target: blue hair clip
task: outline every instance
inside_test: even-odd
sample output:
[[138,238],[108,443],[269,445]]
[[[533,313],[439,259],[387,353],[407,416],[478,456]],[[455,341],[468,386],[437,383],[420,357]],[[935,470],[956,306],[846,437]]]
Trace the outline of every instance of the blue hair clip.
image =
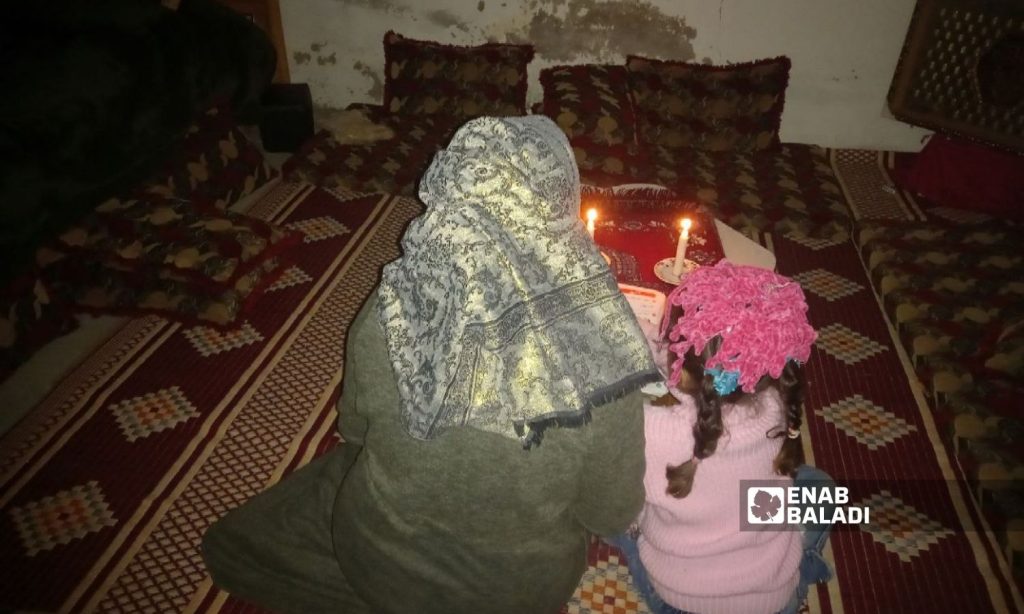
[[704,368],[705,374],[709,374],[713,376],[713,386],[720,396],[724,396],[734,391],[737,387],[740,374],[738,371],[727,371],[720,367]]

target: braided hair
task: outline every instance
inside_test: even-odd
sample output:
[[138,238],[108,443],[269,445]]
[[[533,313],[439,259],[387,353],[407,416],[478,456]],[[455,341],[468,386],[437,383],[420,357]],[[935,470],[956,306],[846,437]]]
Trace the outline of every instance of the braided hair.
[[[758,394],[771,385],[777,388],[785,406],[786,429],[773,429],[765,435],[772,438],[785,437],[782,446],[772,464],[777,475],[794,476],[797,468],[804,463],[803,447],[799,436],[802,418],[804,378],[802,365],[795,361],[788,361],[778,379],[766,375],[761,378],[754,393],[747,393],[738,388],[726,395],[720,395],[714,386],[714,377],[704,372],[704,365],[721,347],[721,337],[715,337],[707,343],[703,351],[697,355],[691,347],[683,359],[683,370],[694,384],[689,391],[695,397],[697,406],[697,418],[693,428],[694,447],[691,459],[679,465],[666,467],[666,476],[668,480],[667,494],[677,498],[684,498],[691,492],[696,472],[700,461],[713,455],[724,430],[721,410],[723,403],[732,404],[748,394]],[[670,362],[677,358],[670,354]]]

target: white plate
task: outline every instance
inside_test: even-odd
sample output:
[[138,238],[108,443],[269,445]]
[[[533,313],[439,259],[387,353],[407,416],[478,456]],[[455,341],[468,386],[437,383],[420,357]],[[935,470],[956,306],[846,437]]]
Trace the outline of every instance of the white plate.
[[630,184],[622,184],[611,187],[613,194],[621,194],[639,190],[646,190],[652,192],[663,192],[669,194],[675,194],[672,190],[659,184],[637,183]]
[[[654,272],[657,277],[666,283],[673,285],[678,285],[681,279],[674,274],[673,269],[675,258],[665,258],[654,265]],[[685,258],[683,276],[699,267],[700,266],[694,261]]]

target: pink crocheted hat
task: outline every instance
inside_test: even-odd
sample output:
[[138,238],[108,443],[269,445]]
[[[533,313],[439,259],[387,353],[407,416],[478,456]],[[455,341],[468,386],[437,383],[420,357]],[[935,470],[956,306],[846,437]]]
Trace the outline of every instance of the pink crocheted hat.
[[[809,358],[811,347],[817,335],[807,320],[807,305],[803,291],[797,282],[774,272],[751,266],[735,265],[723,259],[715,266],[699,268],[688,274],[680,285],[670,293],[661,333],[669,332],[669,348],[677,357],[670,367],[669,383],[676,386],[680,380],[684,354],[692,347],[698,355],[713,338],[721,336],[721,348],[705,363],[705,371],[715,375],[715,386],[721,395],[731,392],[737,384],[746,392],[753,392],[759,379],[766,374],[774,378],[779,377],[787,361],[794,360],[804,363]],[[673,305],[682,307],[684,313],[674,322],[669,321]]]

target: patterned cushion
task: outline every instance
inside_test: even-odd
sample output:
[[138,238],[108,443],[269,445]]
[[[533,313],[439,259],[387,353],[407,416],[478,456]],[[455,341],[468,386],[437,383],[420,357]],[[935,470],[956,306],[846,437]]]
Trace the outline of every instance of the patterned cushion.
[[913,223],[873,222],[861,224],[857,238],[873,284],[917,371],[919,377],[937,398],[965,390],[975,384],[986,367],[978,348],[993,347],[985,340],[995,339],[1004,324],[1024,316],[1024,285],[1020,272],[1024,267],[1024,259],[1018,250],[1024,234],[1012,227],[994,223],[969,226],[947,223]]
[[938,414],[940,427],[948,419],[947,412],[952,416],[952,428],[946,428],[944,434],[952,437],[956,458],[981,505],[988,521],[1005,548],[1009,524],[1024,520],[1024,432],[1024,423],[1019,412],[1019,403],[1024,391],[1022,382],[998,378],[990,378],[979,382],[970,390],[951,394]]
[[736,228],[761,232],[773,231],[827,240],[842,240],[848,237],[851,223],[849,210],[828,160],[826,151],[818,147],[795,144],[786,144],[775,150],[758,152],[715,152],[657,147],[652,150],[653,175],[655,182],[673,190],[684,200],[693,200],[711,207],[722,220]]
[[998,150],[983,144],[935,133],[928,141],[920,153],[916,154],[908,167],[894,174],[902,187],[938,205],[978,212],[1024,221],[1024,156]]
[[283,171],[289,180],[364,193],[377,192],[415,196],[419,180],[436,153],[448,140],[462,121],[445,115],[422,115],[388,114],[370,107],[360,106],[372,121],[392,129],[399,138],[361,144],[341,144],[330,132],[321,131],[308,141],[284,164]]
[[1024,315],[1018,315],[998,327],[998,333],[995,337],[994,347],[990,349],[984,344],[980,351],[980,357],[985,368],[991,370],[999,375],[1020,381],[1024,381]]
[[393,113],[421,115],[443,114],[468,119],[485,115],[509,116],[525,114],[527,83],[526,67],[533,57],[533,46],[490,43],[474,47],[461,47],[409,39],[389,30],[384,36],[385,68],[384,108]]
[[[27,273],[0,293],[0,380],[46,343],[78,326],[71,313],[75,303],[102,311],[135,312],[140,305],[148,305],[147,311],[170,312],[226,324],[236,315],[253,288],[278,259],[269,252],[258,259],[260,241],[280,242],[280,237],[267,235],[248,242],[242,233],[232,237],[240,242],[233,246],[201,228],[223,214],[213,211],[205,222],[187,214],[161,229],[141,223],[154,196],[186,198],[224,209],[275,177],[278,172],[267,165],[259,149],[244,137],[226,108],[215,107],[198,116],[162,169],[127,196],[111,198],[43,251],[55,261],[43,271]],[[149,278],[161,258],[181,263],[191,260],[191,267],[162,271]],[[181,247],[180,241],[191,241],[218,254],[214,257],[197,256]],[[115,219],[103,211],[122,209],[139,219]],[[106,252],[135,256],[109,260],[92,256]],[[172,237],[160,236],[170,225]],[[185,218],[201,227],[186,227]],[[173,250],[184,250],[176,260]],[[253,257],[262,261],[249,265]]]
[[7,287],[0,290],[0,383],[4,380],[35,351],[53,339],[70,331],[77,327],[77,322],[66,307],[53,299],[47,287],[35,274],[31,273],[18,277]]
[[636,120],[629,91],[628,74],[624,66],[584,65],[549,67],[540,72],[540,82],[543,88],[542,112],[553,119],[571,140],[605,146],[636,145]]
[[1005,548],[1024,522],[1024,418],[1020,411],[1020,400],[1024,394],[1021,373],[1024,308],[1024,260],[1019,247],[1024,240],[1024,230],[1010,223],[982,220],[967,224],[936,219],[926,222],[860,222],[856,237],[873,286],[931,400],[939,433],[952,445],[957,460],[979,502],[981,510]]
[[778,134],[791,61],[783,57],[725,66],[715,66],[655,60],[629,55],[627,62],[631,91],[637,114],[640,141],[651,145],[672,148],[695,148],[710,151],[759,151],[777,147],[779,143]]
[[582,182],[587,185],[602,187],[610,187],[622,184],[645,183],[651,178],[649,159],[641,152],[637,152],[626,145],[598,145],[583,139],[576,139],[571,142]]
[[248,140],[238,128],[230,112],[222,107],[214,107],[202,114],[189,128],[181,145],[162,168],[139,188],[138,193],[169,197],[175,197],[210,204],[222,209],[229,207],[277,176],[277,170],[269,166],[258,148]]
[[235,321],[253,292],[270,281],[270,275],[278,270],[280,253],[298,239],[297,235],[260,220],[180,199],[158,199],[109,201],[36,254],[44,279],[65,299],[86,310],[120,313],[155,312],[173,319],[201,320],[221,326]]
[[[991,446],[1001,441],[1011,444],[1024,444],[1024,422],[1018,411],[1019,400],[1024,392],[1024,384],[1006,378],[992,377],[979,382],[970,389],[950,394],[942,406],[951,412],[953,420],[951,434],[954,439],[954,448],[958,454],[967,453],[981,445]],[[1002,458],[1009,459],[1019,455],[1020,449]]]

